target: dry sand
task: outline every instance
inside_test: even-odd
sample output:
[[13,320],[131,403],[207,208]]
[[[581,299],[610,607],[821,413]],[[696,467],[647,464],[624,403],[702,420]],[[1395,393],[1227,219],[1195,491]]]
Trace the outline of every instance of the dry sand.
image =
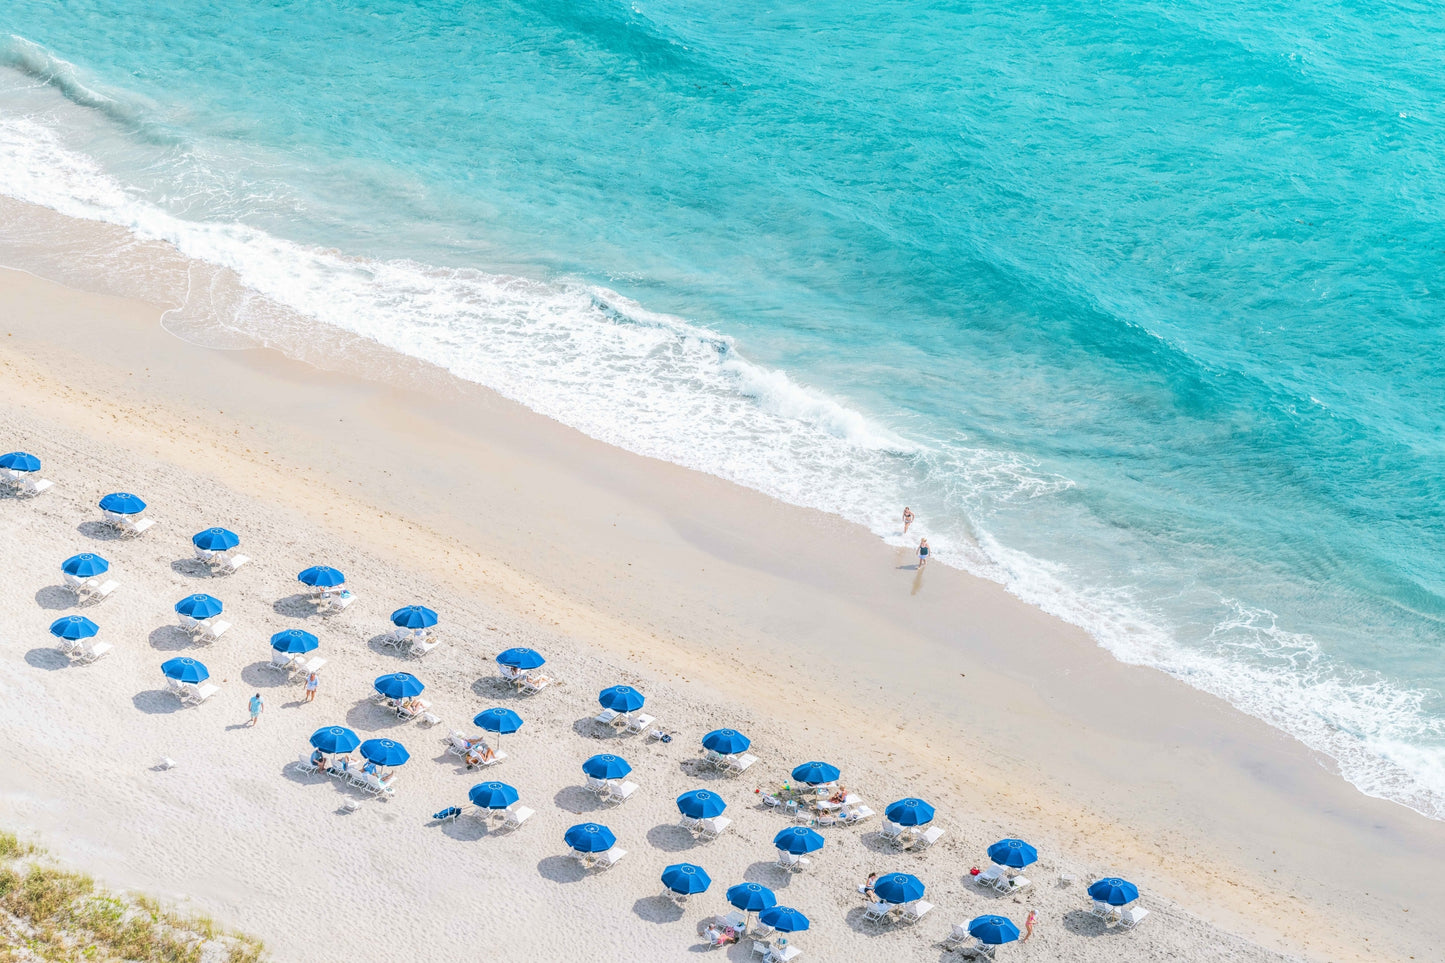
[[[1275,731],[1155,672],[1119,665],[1079,632],[970,577],[934,566],[919,580],[892,549],[851,525],[593,442],[493,396],[364,345],[349,345],[347,364],[388,371],[386,382],[313,369],[266,350],[218,352],[177,341],[156,323],[161,309],[4,272],[0,279],[0,448],[34,451],[57,486],[37,498],[0,500],[9,568],[1,586],[0,700],[10,721],[0,820],[111,883],[150,891],[264,938],[280,960],[380,959],[407,945],[413,959],[567,960],[581,953],[664,961],[697,949],[696,921],[726,908],[721,891],[743,878],[765,882],[814,921],[795,941],[810,960],[936,960],[949,925],[989,911],[1042,919],[1034,941],[1006,949],[1010,959],[1083,960],[1442,958],[1442,825],[1352,790],[1317,757]],[[832,828],[811,872],[788,878],[771,867],[781,816],[758,808],[754,789],[775,787],[798,761],[828,758],[876,809],[905,794],[930,798],[949,834],[927,854],[892,854],[873,835],[879,824]],[[483,832],[472,819],[436,826],[427,818],[478,782],[443,753],[440,736],[493,704],[516,708],[527,724],[502,744],[512,758],[487,774],[515,785],[537,817],[509,837]],[[398,738],[413,751],[393,799],[340,810],[357,793],[289,768],[316,726],[337,723]],[[76,606],[60,585],[59,561],[84,549],[107,555],[122,589],[89,611],[116,650],[96,665],[71,668],[55,654],[45,626]],[[163,687],[159,662],[191,646],[174,629],[173,602],[197,589],[220,596],[234,629],[200,652],[222,692],[202,707],[182,709]],[[915,872],[937,908],[917,927],[877,932],[861,924],[856,885],[870,870]],[[319,633],[327,665],[320,699],[307,706],[265,666],[272,632],[301,624]],[[1023,835],[1040,849],[1033,894],[989,896],[966,881],[991,840]],[[602,686],[633,683],[676,738],[668,745],[605,735],[590,723]],[[1153,915],[1133,934],[1104,929],[1084,914],[1083,881],[1110,872],[1136,880]],[[378,645],[389,611],[415,601],[439,610],[446,643],[422,661],[407,660]],[[431,730],[397,721],[371,704],[371,679],[399,667],[418,673],[443,724]],[[565,827],[594,817],[610,825],[629,854],[611,873],[583,878],[563,856]],[[295,604],[297,570],[320,561],[343,568],[360,600],[325,622]],[[741,780],[720,780],[697,768],[700,735],[724,724],[749,732],[761,761]],[[582,787],[581,760],[604,749],[627,756],[642,790],[625,805],[600,811]],[[498,686],[492,656],[519,643],[540,649],[564,684],[523,700]],[[704,785],[727,798],[734,832],[698,845],[676,829],[676,795]],[[190,534],[216,523],[237,530],[253,563],[231,577],[206,579],[191,564]],[[136,541],[106,538],[94,502],[112,489],[142,493],[159,523]],[[715,885],[680,911],[657,898],[661,867],[684,859],[704,865]],[[269,703],[257,729],[241,728],[252,691]]]

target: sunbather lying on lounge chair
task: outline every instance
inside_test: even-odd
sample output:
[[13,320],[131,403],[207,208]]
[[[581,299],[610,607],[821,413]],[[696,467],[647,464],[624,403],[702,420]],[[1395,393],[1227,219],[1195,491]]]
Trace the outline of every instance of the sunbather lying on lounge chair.
[[477,744],[467,753],[465,760],[469,768],[480,765],[495,758],[495,751],[482,740],[477,740]]

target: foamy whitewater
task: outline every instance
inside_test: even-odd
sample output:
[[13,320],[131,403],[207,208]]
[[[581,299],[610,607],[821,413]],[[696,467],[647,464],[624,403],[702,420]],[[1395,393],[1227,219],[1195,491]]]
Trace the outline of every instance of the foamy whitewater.
[[1358,788],[1445,819],[1445,540],[1439,266],[1442,129],[1432,115],[1445,94],[1445,30],[1400,8],[1369,13],[1140,3],[1101,10],[1023,10],[1003,3],[950,11],[908,1],[877,9],[832,2],[720,10],[682,3],[292,5],[184,0],[162,6],[85,0],[65,8],[24,0],[0,10],[0,193],[108,228],[84,235],[14,215],[0,240],[0,261],[64,281],[175,305],[165,322],[178,335],[222,347],[265,344],[320,363],[341,330],[431,362],[600,439],[851,519],[900,546],[900,509],[911,505],[939,560],[1001,582],[1019,597],[1086,628],[1121,660],[1155,666],[1225,699],[1330,755]]

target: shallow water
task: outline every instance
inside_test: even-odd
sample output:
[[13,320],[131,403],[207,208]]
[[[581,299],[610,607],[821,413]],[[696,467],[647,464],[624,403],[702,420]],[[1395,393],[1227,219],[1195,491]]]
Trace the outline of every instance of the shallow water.
[[[1156,665],[1263,717],[1334,757],[1357,787],[1445,818],[1445,556],[1442,331],[1445,27],[1425,5],[1123,3],[1032,7],[998,3],[811,4],[266,2],[80,0],[66,5],[14,0],[0,11],[0,186],[2,192],[173,243],[187,264],[138,276],[126,245],[69,257],[68,269],[179,305],[220,345],[237,332],[303,354],[312,325],[331,324],[438,363],[597,437],[859,521],[897,542],[901,505],[912,505],[939,559],[1005,582],[1018,595],[1085,626],[1122,659]],[[47,239],[9,238],[5,259],[21,262]]]

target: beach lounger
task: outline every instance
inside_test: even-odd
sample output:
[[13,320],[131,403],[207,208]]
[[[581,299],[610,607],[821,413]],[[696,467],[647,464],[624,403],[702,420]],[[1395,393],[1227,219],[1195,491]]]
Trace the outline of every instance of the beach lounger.
[[1027,878],[1021,875],[1002,877],[995,885],[995,889],[1003,893],[1017,893],[1026,889],[1032,885],[1031,881]]
[[700,835],[703,840],[712,840],[717,838],[726,831],[732,822],[731,817],[719,816],[709,819],[701,820]]
[[995,865],[992,865],[982,870],[974,879],[975,883],[980,886],[994,887],[998,882],[1000,878],[1004,875],[1002,869]]
[[56,645],[57,650],[68,657],[81,647],[81,640],[59,639]]
[[299,756],[296,765],[298,771],[308,774],[314,773],[318,771],[318,767],[312,760],[312,753],[308,752],[302,752]]
[[200,631],[194,636],[195,641],[208,644],[216,642],[233,625],[223,620],[215,619],[209,621],[209,624],[202,625]]
[[116,580],[108,580],[98,584],[93,579],[84,581],[81,586],[76,588],[76,594],[80,600],[89,603],[102,601],[109,597],[120,585]]
[[292,669],[300,656],[294,654],[286,653],[273,649],[269,666],[274,669],[288,671]]
[[615,803],[620,803],[624,802],[632,796],[638,789],[638,784],[631,782],[623,782],[609,790],[608,801]]
[[54,482],[43,478],[32,478],[29,473],[18,473],[22,476],[13,480],[13,485],[19,493],[30,495],[38,495],[53,486]]
[[202,684],[188,686],[182,697],[182,701],[191,705],[199,705],[221,690],[217,685],[209,683],[200,683]]
[[700,833],[702,820],[697,818],[682,816],[679,821],[679,826],[684,829],[694,834]]
[[750,934],[754,937],[761,939],[770,939],[776,932],[775,928],[756,919]]
[[921,850],[930,847],[947,832],[943,827],[932,826],[916,837],[913,848],[916,850]]
[[321,592],[311,598],[319,613],[329,615],[341,612],[355,600],[355,595],[348,590],[338,592]]
[[1134,906],[1125,909],[1120,913],[1118,923],[1121,928],[1128,930],[1132,930],[1149,914],[1149,910],[1138,906]]
[[766,941],[758,941],[754,940],[752,947],[752,955],[765,958],[772,949],[771,943]]
[[893,905],[882,901],[871,903],[865,910],[864,921],[879,924],[892,922]]
[[[500,750],[495,750],[493,756],[489,759],[482,760],[479,764],[482,768],[488,768],[502,762],[508,757],[506,753]],[[468,768],[475,768],[469,764]]]
[[363,777],[361,787],[366,791],[374,795],[390,796],[394,794],[394,787],[382,781],[376,773],[362,773]]
[[317,656],[302,664],[298,658],[294,666],[297,671],[297,677],[298,681],[314,672],[319,672],[327,663],[327,659]]
[[409,707],[401,702],[396,703],[394,710],[396,716],[401,719],[406,720],[416,719],[426,712],[432,705],[428,702],[418,699]]
[[108,654],[113,648],[112,644],[105,642],[92,642],[92,644],[83,645],[73,654],[75,661],[84,664],[93,663]]
[[598,715],[594,716],[593,721],[602,725],[616,727],[623,724],[624,718],[623,714],[611,709],[603,709]]
[[212,568],[226,574],[234,573],[241,567],[248,563],[251,559],[243,554],[231,555],[222,555],[212,561]]
[[453,730],[445,737],[441,741],[447,745],[447,752],[464,758],[470,748],[462,732],[458,730]]
[[855,823],[865,821],[875,816],[876,812],[869,806],[860,803],[855,805],[847,806],[840,812],[839,818],[846,823]]
[[960,948],[961,954],[969,958],[991,961],[995,959],[995,947],[975,938]]
[[656,721],[654,717],[646,714],[640,714],[627,721],[626,726],[627,730],[634,733],[641,733],[645,731]]
[[812,861],[807,857],[780,850],[778,862],[776,864],[779,868],[794,872],[802,872]]
[[414,639],[409,649],[409,654],[417,658],[421,658],[440,645],[440,640],[432,638],[419,638]]
[[773,947],[765,954],[763,963],[789,963],[802,955],[802,950],[794,944],[783,947]]
[[586,778],[586,788],[588,789],[600,798],[604,798],[609,795],[611,789],[610,780],[588,776]]
[[896,848],[900,848],[904,843],[904,827],[889,820],[885,820],[878,833],[882,840],[891,844]]
[[1119,909],[1105,902],[1094,900],[1089,911],[1091,916],[1102,921],[1107,925],[1114,922],[1119,912]]
[[518,687],[523,693],[530,694],[535,694],[554,682],[552,678],[544,675],[534,676],[527,674],[522,677],[518,682]]
[[138,536],[142,534],[155,524],[155,520],[147,517],[135,518],[131,516],[118,516],[120,521],[113,523],[122,534],[133,536]]
[[741,775],[757,761],[757,756],[749,754],[743,754],[735,756],[724,757],[722,768],[725,773],[732,776]]
[[533,815],[534,811],[526,807],[518,806],[507,811],[507,817],[501,828],[509,831],[517,829]]
[[946,950],[954,950],[968,943],[972,938],[965,923],[954,923],[952,927],[950,934],[943,939],[942,944]]
[[613,847],[597,855],[596,863],[595,864],[597,869],[605,871],[613,866],[623,857],[627,854],[626,850],[614,845]]
[[932,909],[935,905],[925,900],[919,899],[903,906],[901,916],[901,921],[906,924],[916,923]]

